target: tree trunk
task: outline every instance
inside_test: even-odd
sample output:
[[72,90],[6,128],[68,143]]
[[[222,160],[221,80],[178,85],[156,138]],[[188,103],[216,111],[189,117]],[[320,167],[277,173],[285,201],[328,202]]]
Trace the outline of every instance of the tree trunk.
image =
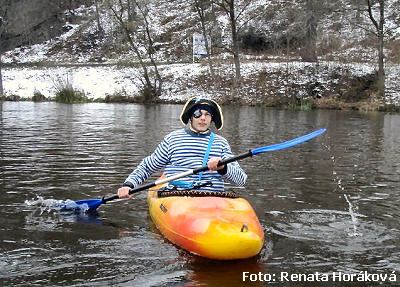
[[384,22],[385,18],[384,13],[385,1],[383,0],[379,0],[380,6],[380,18],[379,22],[378,41],[379,45],[378,46],[378,94],[380,99],[384,99],[385,95],[385,80],[384,59]]
[[308,0],[307,3],[307,8],[306,15],[307,13],[306,22],[306,30],[305,45],[301,53],[302,60],[306,62],[317,62],[318,60],[316,52],[317,29],[317,19],[315,13],[315,9],[314,5],[313,0]]
[[230,8],[230,12],[229,14],[230,18],[230,22],[232,38],[232,48],[234,60],[235,70],[235,80],[237,83],[240,82],[241,76],[240,66],[239,49],[238,37],[237,26],[237,22],[235,17],[234,0],[233,0],[229,2]]
[[205,29],[205,27],[202,23],[202,30],[203,36],[205,40],[205,43],[207,55],[208,65],[209,63],[210,74],[213,80],[215,78],[215,74],[213,66],[213,62],[211,58],[211,52],[210,45],[208,41],[208,36]]
[[1,46],[1,40],[0,43],[0,95],[1,97],[4,93],[3,85],[2,70],[2,66],[1,53],[2,55]]
[[136,10],[134,6],[134,4],[132,4],[130,0],[128,0],[127,3],[127,7],[128,21],[130,22],[135,20],[136,14]]
[[[143,102],[154,102],[155,99],[161,95],[163,80],[158,70],[157,64],[153,56],[155,50],[153,40],[151,36],[149,23],[148,23],[145,12],[136,0],[129,4],[133,3],[140,12],[143,17],[142,21],[138,21],[139,28],[132,29],[129,21],[126,21],[123,16],[126,11],[121,1],[120,3],[119,9],[115,9],[111,4],[109,7],[117,21],[123,30],[129,44],[136,56],[142,69],[142,76],[140,79],[144,86],[142,92]],[[152,75],[147,63],[144,60],[145,56],[138,45],[139,43],[136,37],[140,35],[139,30],[141,34],[143,43],[145,45],[145,49],[148,57],[154,69],[155,76]],[[130,12],[135,11],[134,7],[130,7]]]
[[[138,2],[135,1],[136,6],[143,16],[145,32],[148,45],[147,46],[146,51],[147,49],[147,54],[154,69],[155,76],[154,81],[150,88],[152,92],[152,95],[156,97],[160,97],[161,95],[162,90],[163,80],[159,72],[157,63],[156,62],[153,55],[155,51],[153,38],[152,37],[150,29],[150,25],[147,19],[147,16],[145,12],[141,6],[139,6]],[[149,100],[153,102],[153,99]]]
[[104,30],[101,25],[100,18],[100,14],[98,0],[95,0],[96,19],[98,30],[99,35],[104,35]]
[[235,76],[233,80],[233,87],[231,96],[231,100],[233,101],[237,98],[241,80],[240,62],[239,53],[238,33],[237,28],[237,20],[235,14],[235,2],[234,0],[230,0],[228,4],[229,6],[229,14],[231,31],[232,39],[232,50],[235,69]]
[[2,29],[2,19],[0,16],[0,95],[1,97],[4,93],[3,85],[2,70],[2,58],[1,60],[2,54],[2,45],[1,41]]
[[209,66],[211,78],[215,80],[215,74],[211,57],[211,53],[210,44],[208,40],[208,37],[206,29],[206,21],[204,4],[197,0],[195,2],[195,7],[200,21],[202,32],[204,38],[206,51],[207,53],[207,58]]
[[235,69],[235,75],[233,78],[233,83],[232,87],[231,100],[235,101],[237,97],[239,89],[241,82],[241,75],[239,43],[238,30],[238,19],[243,12],[246,8],[251,2],[250,1],[246,2],[241,11],[238,12],[238,16],[236,15],[235,4],[235,0],[225,0],[221,1],[215,0],[212,2],[221,7],[228,17],[231,30],[231,40],[232,42],[229,51],[233,56],[233,58]]
[[384,57],[385,59],[384,52],[384,33],[385,13],[384,15],[385,1],[383,0],[379,0],[379,10],[380,14],[379,23],[374,17],[372,11],[372,6],[373,4],[371,0],[366,0],[369,17],[373,24],[377,32],[376,34],[378,39],[378,48],[377,46],[378,54],[378,84],[377,82],[378,90],[378,99],[384,102],[385,98],[385,76]]

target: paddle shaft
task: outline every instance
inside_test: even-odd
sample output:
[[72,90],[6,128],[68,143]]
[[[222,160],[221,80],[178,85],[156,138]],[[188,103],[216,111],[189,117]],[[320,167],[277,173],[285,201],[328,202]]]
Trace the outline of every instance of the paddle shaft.
[[[136,188],[132,189],[129,190],[129,194],[133,194],[157,186],[177,179],[209,170],[208,166],[203,166],[198,168],[181,173],[178,174],[170,177],[163,178],[147,184],[142,185]],[[253,156],[253,155],[250,149],[249,151],[230,158],[223,160],[218,163],[218,166],[226,165],[226,164],[239,160],[249,157]],[[119,198],[118,195],[112,195],[114,196],[106,197],[102,199],[103,203],[114,200]]]
[[[281,143],[264,146],[249,150],[249,151],[233,157],[223,160],[218,163],[218,166],[225,165],[232,162],[249,157],[268,152],[276,151],[286,149],[293,146],[303,143],[320,135],[326,131],[325,127],[320,129],[315,131],[304,135]],[[129,190],[129,194],[133,194],[174,180],[208,170],[208,166],[202,166],[202,167],[178,174],[170,177],[159,179],[154,182],[146,184],[136,188]],[[77,201],[78,206],[84,204],[88,205],[90,210],[95,210],[102,204],[119,198],[117,194],[109,197],[103,197],[102,199]]]
[[[326,131],[325,127],[305,135],[277,144],[270,145],[257,148],[250,150],[246,152],[230,158],[223,160],[218,163],[218,166],[225,165],[232,162],[249,157],[267,152],[282,150],[300,144],[316,137],[324,133]],[[171,181],[194,174],[208,170],[208,166],[202,166],[202,167],[178,174],[170,177],[159,179],[154,182],[146,184],[136,188],[129,190],[129,194],[136,193]],[[119,198],[117,194],[109,197],[104,197],[102,200],[102,204]]]

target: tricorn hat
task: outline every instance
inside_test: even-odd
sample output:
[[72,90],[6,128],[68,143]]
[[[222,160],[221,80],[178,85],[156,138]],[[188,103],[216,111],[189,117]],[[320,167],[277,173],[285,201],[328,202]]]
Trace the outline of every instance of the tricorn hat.
[[206,110],[210,110],[212,115],[212,121],[214,121],[216,129],[218,130],[222,129],[223,125],[223,116],[221,108],[215,101],[210,99],[192,97],[186,103],[183,108],[180,117],[181,122],[186,125],[193,114],[193,113],[197,108],[201,108],[201,106],[210,108]]

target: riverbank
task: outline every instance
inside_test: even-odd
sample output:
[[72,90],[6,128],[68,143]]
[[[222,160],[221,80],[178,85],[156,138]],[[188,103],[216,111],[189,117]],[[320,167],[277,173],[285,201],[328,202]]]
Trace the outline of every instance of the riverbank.
[[[362,63],[342,63],[325,61],[317,63],[307,63],[296,61],[286,62],[266,60],[243,61],[241,69],[243,79],[236,96],[232,97],[232,82],[231,78],[233,65],[226,63],[219,63],[216,68],[217,74],[213,80],[208,73],[208,66],[204,63],[192,63],[166,64],[160,65],[160,73],[164,79],[163,92],[157,102],[172,103],[183,103],[188,97],[196,95],[215,98],[222,102],[234,103],[245,105],[259,105],[284,107],[319,108],[369,110],[398,110],[400,103],[400,84],[397,80],[400,75],[400,65],[387,65],[386,70],[386,101],[379,101],[375,99],[376,92],[375,83],[376,78],[373,65]],[[116,64],[100,65],[33,65],[8,66],[3,69],[3,82],[5,93],[2,100],[54,100],[57,91],[64,86],[68,85],[86,97],[88,101],[103,102],[142,102],[140,95],[141,85],[139,68],[133,65],[120,65]]]

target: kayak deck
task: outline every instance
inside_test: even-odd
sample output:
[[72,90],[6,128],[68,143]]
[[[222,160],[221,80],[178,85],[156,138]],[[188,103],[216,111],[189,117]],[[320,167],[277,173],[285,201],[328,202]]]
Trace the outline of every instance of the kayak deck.
[[264,243],[264,233],[257,217],[253,209],[246,199],[240,198],[228,198],[212,196],[202,197],[179,196],[167,197],[158,197],[157,189],[149,189],[148,196],[149,211],[153,221],[162,234],[170,241],[180,247],[194,254],[211,259],[226,260],[240,259],[252,257],[259,253]]

